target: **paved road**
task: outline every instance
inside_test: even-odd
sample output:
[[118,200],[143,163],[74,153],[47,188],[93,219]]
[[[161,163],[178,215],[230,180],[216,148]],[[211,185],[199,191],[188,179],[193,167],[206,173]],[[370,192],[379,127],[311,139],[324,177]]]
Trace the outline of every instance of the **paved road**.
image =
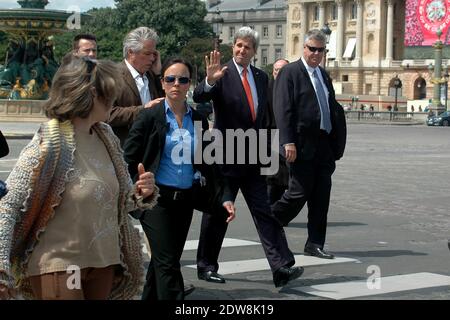
[[[186,266],[195,264],[196,244],[200,227],[200,213],[195,214],[188,238],[188,243],[182,258],[183,272],[186,281],[194,284],[198,289],[187,298],[192,300],[215,299],[267,299],[300,300],[333,299],[433,299],[450,300],[450,253],[447,242],[450,237],[449,193],[450,189],[450,129],[441,127],[411,126],[387,126],[350,124],[348,142],[345,156],[338,164],[334,176],[327,241],[328,247],[338,258],[330,264],[322,264],[328,261],[301,256],[306,236],[306,215],[304,211],[285,229],[291,248],[297,256],[297,264],[306,266],[304,275],[281,290],[274,288],[270,271],[265,265],[264,254],[249,213],[241,196],[237,200],[238,217],[228,228],[226,246],[221,253],[221,272],[226,273],[227,284],[219,285],[197,280],[195,269]],[[0,160],[0,177],[4,179],[27,140],[10,140],[12,152],[8,157]]]

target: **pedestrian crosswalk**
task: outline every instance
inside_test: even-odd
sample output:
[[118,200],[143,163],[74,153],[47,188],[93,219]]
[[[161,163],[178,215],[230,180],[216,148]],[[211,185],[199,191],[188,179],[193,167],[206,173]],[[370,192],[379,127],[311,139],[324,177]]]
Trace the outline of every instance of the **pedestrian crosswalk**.
[[[442,287],[450,289],[450,276],[435,273],[419,272],[420,273],[401,274],[385,276],[376,278],[374,283],[374,278],[369,276],[364,280],[324,283],[314,285],[293,287],[289,286],[289,292],[296,292],[322,298],[340,300],[342,299],[361,298],[399,292],[419,290],[429,288],[440,288]],[[232,275],[270,270],[270,266],[265,258],[259,258],[230,261],[219,261],[221,275]],[[300,255],[295,255],[296,266],[308,267],[350,263],[364,263],[360,260],[346,257],[335,257],[335,259],[323,259],[298,254]],[[224,238],[223,247],[232,248],[237,248],[245,246],[253,246],[260,245],[260,242],[231,238]],[[198,240],[188,240],[185,245],[184,251],[196,250],[198,245]],[[144,245],[143,251],[146,259],[150,259],[149,249]],[[187,264],[182,267],[190,269],[196,269],[196,264]],[[140,225],[136,225],[144,239],[145,236]]]
[[378,280],[378,284],[374,284],[369,280],[353,281],[333,283],[291,288],[289,289],[296,291],[303,292],[308,294],[331,299],[345,299],[372,296],[397,292],[415,290],[436,287],[446,287],[450,290],[450,276],[431,273],[424,272],[418,273],[381,277]]
[[[243,260],[234,261],[220,262],[220,273],[224,275],[265,270],[271,270],[266,258],[261,259],[257,259]],[[330,264],[343,263],[354,262],[358,262],[358,260],[349,258],[343,258],[337,257],[334,259],[322,259],[314,257],[301,255],[295,255],[296,266],[310,266]],[[196,269],[196,265],[185,265],[184,267],[192,268]]]

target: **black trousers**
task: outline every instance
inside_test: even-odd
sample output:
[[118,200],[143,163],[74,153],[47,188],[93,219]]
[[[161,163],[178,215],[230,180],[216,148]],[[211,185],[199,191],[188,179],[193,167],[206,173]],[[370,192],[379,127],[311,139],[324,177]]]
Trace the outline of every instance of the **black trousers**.
[[142,227],[149,241],[151,249],[151,260],[147,271],[146,280],[143,291],[142,300],[184,300],[184,284],[181,269],[180,261],[193,215],[193,209],[191,200],[187,196],[179,200],[167,197],[161,192],[161,196],[158,200],[158,203],[152,210],[146,211],[141,220]]
[[287,189],[287,186],[281,186],[276,184],[272,184],[268,183],[267,189],[269,205],[273,205],[276,201],[280,200],[284,193]]
[[[295,260],[293,255],[289,248],[284,231],[282,227],[273,215],[270,210],[267,197],[267,185],[264,177],[259,175],[254,176],[236,177],[229,177],[230,187],[233,194],[233,199],[235,199],[240,188],[248,206],[254,222],[266,256],[272,271],[273,272],[284,266],[291,266],[295,264]],[[210,214],[204,213],[202,219],[201,229],[197,255],[197,267],[198,271],[213,271],[217,272],[219,268],[218,261],[219,254],[228,225],[226,222],[226,214],[220,212]]]
[[272,206],[272,211],[277,218],[283,225],[287,225],[290,221],[296,217],[306,203],[308,206],[308,237],[307,244],[313,244],[322,248],[325,242],[326,234],[327,220],[332,182],[331,177],[335,169],[335,160],[330,145],[328,136],[322,133],[319,138],[314,158],[310,160],[302,160],[300,152],[293,163],[288,163],[289,171],[289,184],[288,189],[283,195],[281,199]]

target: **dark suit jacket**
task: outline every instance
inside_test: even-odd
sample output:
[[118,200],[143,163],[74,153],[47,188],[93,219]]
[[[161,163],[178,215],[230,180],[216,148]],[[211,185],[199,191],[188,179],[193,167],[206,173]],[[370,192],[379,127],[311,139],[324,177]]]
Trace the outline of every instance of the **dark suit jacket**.
[[[123,86],[117,88],[118,94],[116,101],[114,102],[109,121],[108,121],[116,135],[121,139],[122,146],[129,130],[139,111],[143,109],[143,107],[137,86],[128,68],[123,60],[119,65],[121,71],[121,75],[123,79]],[[149,88],[152,99],[158,98],[164,96],[164,92],[162,89],[161,83],[159,78],[151,72],[147,72],[146,75],[149,81]]]
[[[320,109],[313,85],[306,69],[301,59],[297,61],[289,64],[281,69],[278,75],[275,84],[275,101],[274,110],[276,122],[280,131],[280,146],[289,143],[295,143],[297,148],[297,159],[309,160],[313,158],[316,150],[320,131]],[[336,160],[340,159],[344,153],[347,131],[346,126],[345,115],[342,106],[336,101],[331,79],[324,69],[319,66],[323,78],[329,92],[329,104],[332,127],[332,131],[330,132],[331,146]]]
[[[137,178],[137,167],[140,162],[143,163],[145,170],[155,173],[158,169],[165,143],[167,131],[167,124],[164,100],[160,103],[152,108],[143,109],[138,115],[131,128],[124,145],[124,157],[129,166],[129,172],[134,182]],[[227,183],[221,175],[216,175],[215,166],[203,163],[199,164],[194,164],[194,170],[199,170],[208,182],[212,181],[211,187],[217,189],[222,185],[225,187],[221,202],[222,203],[233,199]],[[192,108],[192,116],[193,122],[198,121],[202,121],[202,128],[203,132],[209,129],[209,124],[206,118]],[[207,146],[208,142],[202,142],[202,151]]]
[[[205,92],[205,79],[194,89],[193,100],[198,103],[207,102],[212,100],[215,114],[215,120],[214,127],[218,129],[222,132],[224,139],[224,145],[226,144],[225,133],[225,129],[243,129],[244,131],[251,128],[260,129],[266,127],[266,122],[268,103],[267,95],[268,77],[265,72],[255,67],[251,66],[251,70],[254,78],[258,97],[258,106],[257,110],[256,121],[253,123],[249,106],[241,79],[233,61],[231,59],[226,65],[228,68],[222,78],[218,80],[214,86],[209,92]],[[223,167],[223,174],[230,176],[241,176],[251,172],[256,172],[256,167],[252,166],[238,165],[227,165]],[[227,153],[224,147],[224,155]]]
[[[277,185],[285,188],[288,184],[289,174],[285,158],[280,154],[283,154],[280,149],[279,164],[279,168],[276,174],[271,176],[267,176],[266,180],[268,184],[273,185]],[[266,119],[266,127],[272,129],[278,129],[276,122],[274,112],[274,85],[275,81],[272,77],[269,82],[268,89],[268,111]]]
[[0,132],[0,158],[8,155],[9,153],[9,147],[6,139],[3,135],[1,131]]

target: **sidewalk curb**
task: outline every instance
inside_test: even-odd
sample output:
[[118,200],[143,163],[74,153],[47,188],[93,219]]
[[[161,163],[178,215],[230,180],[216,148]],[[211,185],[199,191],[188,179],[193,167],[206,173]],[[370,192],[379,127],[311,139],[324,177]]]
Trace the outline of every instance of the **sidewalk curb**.
[[3,134],[6,139],[14,140],[25,139],[32,139],[34,135],[34,133],[11,133],[5,132]]

